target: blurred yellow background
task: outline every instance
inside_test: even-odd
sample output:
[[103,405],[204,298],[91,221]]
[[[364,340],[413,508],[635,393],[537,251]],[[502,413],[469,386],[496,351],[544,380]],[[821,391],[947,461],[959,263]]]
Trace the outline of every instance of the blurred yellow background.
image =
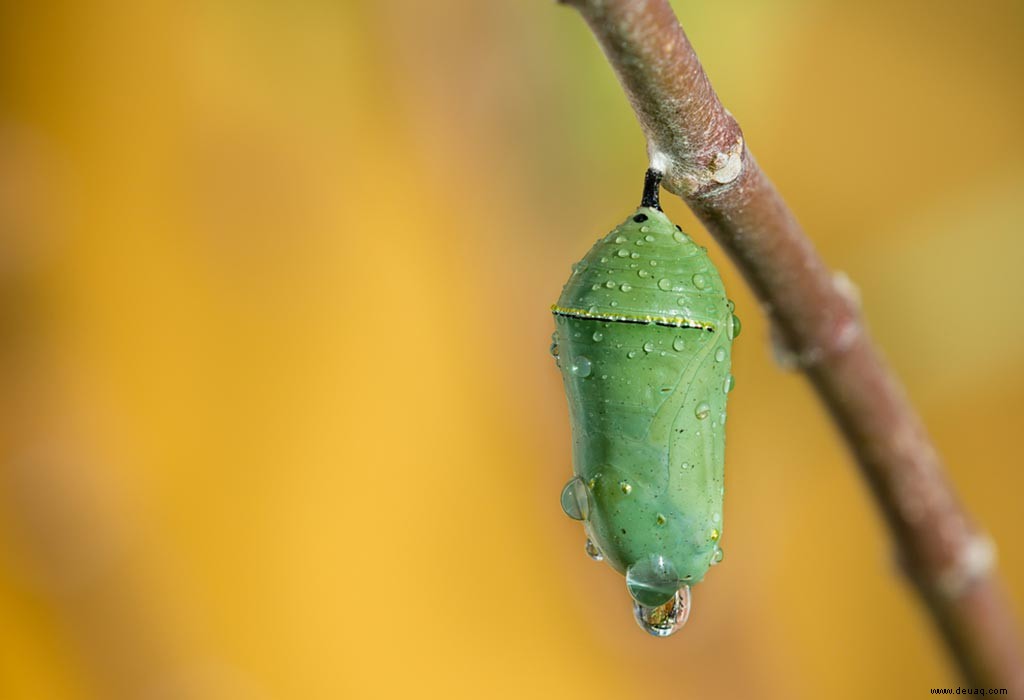
[[[562,516],[557,497],[571,470],[567,412],[560,378],[548,353],[551,304],[575,260],[638,202],[645,161],[644,141],[613,75],[579,17],[553,2],[442,0],[25,3],[0,4],[0,698],[40,698],[810,698],[917,697],[958,680],[921,608],[895,570],[889,543],[854,467],[804,380],[772,363],[763,316],[734,269],[676,198],[666,198],[666,212],[711,248],[745,326],[733,353],[737,389],[730,402],[724,563],[696,588],[690,624],[670,640],[650,639],[635,626],[622,578],[585,557],[582,528]],[[748,142],[831,264],[859,284],[869,322],[935,436],[965,503],[999,545],[1001,575],[1018,604],[1024,597],[1019,431],[1024,409],[1024,277],[1024,129],[1024,7],[1018,2],[760,2],[674,3],[722,98],[744,127]]]

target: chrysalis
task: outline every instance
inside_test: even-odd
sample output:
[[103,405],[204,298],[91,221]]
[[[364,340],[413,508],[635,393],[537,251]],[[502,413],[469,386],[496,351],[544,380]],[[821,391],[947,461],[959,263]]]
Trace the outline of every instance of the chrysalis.
[[667,636],[683,625],[689,613],[689,587],[702,580],[709,567],[721,561],[724,442],[727,396],[732,387],[730,348],[739,327],[719,274],[705,252],[665,216],[657,202],[661,173],[649,170],[640,208],[598,242],[576,266],[553,309],[556,327],[552,349],[563,375],[572,427],[574,475],[562,492],[562,506],[568,516],[584,522],[588,553],[625,575],[638,623],[652,635]]

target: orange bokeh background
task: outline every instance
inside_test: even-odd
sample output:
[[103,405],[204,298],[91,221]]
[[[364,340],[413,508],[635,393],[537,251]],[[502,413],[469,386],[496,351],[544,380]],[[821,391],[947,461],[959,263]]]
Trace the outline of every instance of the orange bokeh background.
[[[568,419],[560,379],[547,351],[553,325],[548,312],[574,260],[636,205],[645,164],[644,140],[611,72],[579,17],[553,1],[224,2],[0,2],[0,695],[7,698],[795,698],[917,697],[959,681],[924,612],[896,570],[889,541],[857,471],[805,381],[773,363],[764,318],[736,271],[677,199],[666,197],[666,212],[711,249],[745,325],[734,349],[735,390],[730,405],[723,563],[697,588],[688,627],[668,641],[649,638],[634,625],[622,579],[583,555],[583,530],[560,513],[557,496],[570,471]],[[1024,596],[1019,494],[1024,482],[1018,435],[1024,405],[1022,221],[1024,214],[1024,12],[1019,2],[739,2],[674,3],[724,102],[744,126],[746,138],[829,262],[858,284],[869,324],[923,415],[966,505],[998,545],[1001,577],[1017,602]]]

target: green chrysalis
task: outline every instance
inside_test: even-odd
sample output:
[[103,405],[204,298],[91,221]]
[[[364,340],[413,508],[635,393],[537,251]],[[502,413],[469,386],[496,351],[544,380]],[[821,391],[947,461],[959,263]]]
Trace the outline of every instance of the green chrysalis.
[[572,425],[574,474],[562,493],[562,507],[569,516],[584,522],[588,553],[625,575],[638,623],[655,636],[667,636],[683,625],[689,612],[689,586],[702,580],[709,567],[721,560],[724,442],[727,395],[731,389],[730,348],[739,327],[718,272],[705,252],[665,216],[658,203],[659,172],[648,171],[641,206],[590,250],[574,268],[553,311],[556,326],[552,348],[562,372]]

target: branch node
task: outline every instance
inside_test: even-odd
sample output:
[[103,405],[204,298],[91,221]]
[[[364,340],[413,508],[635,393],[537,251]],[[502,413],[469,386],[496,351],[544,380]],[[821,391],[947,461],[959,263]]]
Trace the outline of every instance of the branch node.
[[997,548],[989,536],[975,534],[965,541],[959,550],[955,562],[937,577],[934,583],[937,592],[948,600],[954,601],[962,596],[978,581],[986,577],[994,568],[997,557]]

